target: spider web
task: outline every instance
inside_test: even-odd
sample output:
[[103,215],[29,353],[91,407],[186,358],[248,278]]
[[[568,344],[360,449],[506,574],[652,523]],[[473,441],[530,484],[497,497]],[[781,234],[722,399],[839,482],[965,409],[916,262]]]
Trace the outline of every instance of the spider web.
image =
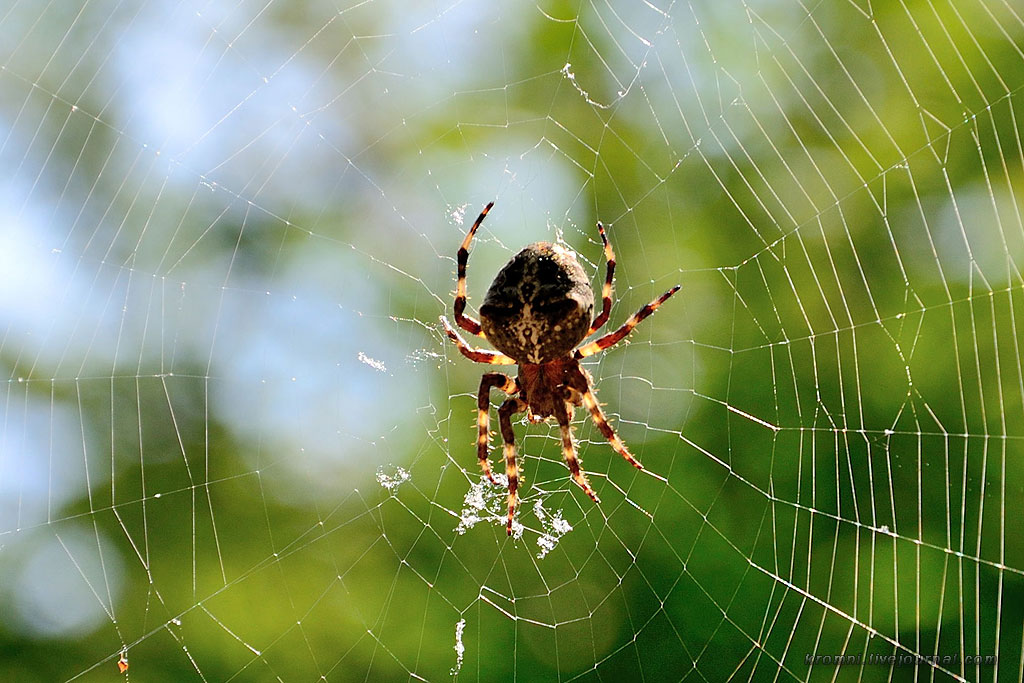
[[[1024,674],[1023,376],[1019,321],[1024,315],[1021,102],[1024,85],[1024,12],[1006,0],[865,2],[455,3],[124,3],[96,0],[84,4],[13,2],[0,6],[0,362],[8,379],[0,407],[0,679],[105,680],[199,680],[1019,680]],[[482,367],[462,358],[439,330],[438,316],[451,310],[456,250],[471,219],[491,199],[497,203],[477,237],[468,268],[471,311],[499,266],[528,241],[559,239],[575,250],[599,288],[604,264],[594,222],[605,222],[619,262],[611,327],[677,281],[683,289],[620,345],[585,362],[613,424],[647,469],[634,471],[578,411],[574,429],[599,506],[581,494],[561,462],[557,426],[515,424],[526,482],[513,539],[504,535],[504,489],[482,483],[474,452],[475,395]]]

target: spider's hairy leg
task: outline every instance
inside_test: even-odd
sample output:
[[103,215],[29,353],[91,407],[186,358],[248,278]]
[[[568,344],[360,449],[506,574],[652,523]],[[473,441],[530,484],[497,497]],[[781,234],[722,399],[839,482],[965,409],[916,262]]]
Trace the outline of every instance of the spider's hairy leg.
[[581,462],[576,454],[571,430],[570,421],[573,406],[567,402],[563,402],[563,409],[556,416],[560,427],[563,457],[571,473],[574,480],[595,503],[600,503],[599,499],[590,486],[581,466]]
[[609,442],[614,450],[634,466],[639,469],[644,469],[642,464],[632,455],[622,440],[609,423],[593,392],[589,377],[582,368],[578,368],[571,379],[572,387],[580,393],[584,405],[591,414],[592,420],[602,434]]
[[527,403],[515,397],[510,397],[499,408],[499,422],[503,443],[509,492],[508,501],[507,534],[511,536],[513,519],[518,500],[517,492],[519,484],[519,470],[516,459],[515,437],[511,422],[512,415],[523,412],[527,409]]
[[483,337],[480,323],[471,317],[464,314],[467,295],[466,274],[469,252],[469,248],[477,230],[495,202],[489,202],[482,211],[467,234],[457,253],[458,274],[457,287],[454,305],[455,324],[472,334]]
[[659,297],[644,306],[618,329],[594,341],[580,347],[574,352],[574,357],[578,359],[589,356],[609,348],[623,339],[642,321],[650,315],[671,296],[679,290],[682,285],[676,285]]
[[489,442],[490,438],[489,425],[490,391],[493,386],[508,394],[513,394],[519,391],[516,381],[512,378],[502,373],[487,373],[482,376],[478,396],[478,431],[477,446],[479,462],[485,475],[492,483],[497,484],[490,467],[489,456]]
[[516,365],[515,360],[499,352],[477,349],[470,346],[458,333],[450,324],[446,317],[441,316],[440,319],[448,336],[456,345],[461,354],[475,362],[497,365]]
[[613,280],[613,275],[616,263],[614,252],[608,240],[603,224],[598,221],[597,226],[603,243],[605,256],[607,264],[606,278],[602,291],[602,297],[603,303],[601,313],[595,317],[586,335],[584,336],[589,336],[606,323],[610,315],[612,300],[611,296]]

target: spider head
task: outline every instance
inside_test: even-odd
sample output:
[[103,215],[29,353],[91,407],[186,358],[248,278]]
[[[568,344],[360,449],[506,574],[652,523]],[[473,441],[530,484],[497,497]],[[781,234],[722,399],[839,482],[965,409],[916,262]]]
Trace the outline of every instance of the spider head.
[[487,339],[500,351],[521,363],[539,364],[550,362],[566,355],[585,337],[590,325],[594,304],[594,295],[587,276],[573,252],[557,244],[538,242],[526,247],[512,258],[498,273],[487,292],[480,310],[481,325]]

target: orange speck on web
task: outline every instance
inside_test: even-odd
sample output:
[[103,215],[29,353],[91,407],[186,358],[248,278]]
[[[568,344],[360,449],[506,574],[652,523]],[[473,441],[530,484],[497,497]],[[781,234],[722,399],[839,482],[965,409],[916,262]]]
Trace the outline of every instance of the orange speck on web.
[[129,664],[126,656],[122,655],[120,659],[119,659],[117,663],[119,671],[122,674],[127,672],[129,668]]

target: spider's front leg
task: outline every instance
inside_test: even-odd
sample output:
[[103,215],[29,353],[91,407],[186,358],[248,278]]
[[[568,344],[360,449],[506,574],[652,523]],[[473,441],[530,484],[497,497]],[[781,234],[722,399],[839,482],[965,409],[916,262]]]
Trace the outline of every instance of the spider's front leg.
[[572,404],[567,401],[563,401],[563,408],[556,416],[561,432],[562,448],[563,456],[574,480],[595,503],[600,503],[599,499],[590,486],[581,466],[581,462],[576,453],[573,441],[570,422],[572,413]]
[[593,392],[590,378],[582,368],[577,367],[570,380],[572,388],[579,392],[583,403],[590,413],[592,420],[602,434],[609,442],[613,449],[631,464],[640,470],[644,469],[643,465],[632,455],[625,444],[608,421]]
[[516,459],[515,437],[511,422],[512,415],[523,412],[527,409],[527,403],[518,398],[510,396],[499,409],[499,422],[503,443],[509,492],[508,501],[507,534],[511,537],[513,519],[518,500],[517,492],[519,483],[519,471]]
[[477,441],[478,459],[485,475],[492,483],[497,484],[490,467],[489,456],[489,442],[490,438],[489,427],[490,388],[498,388],[507,394],[512,395],[519,391],[519,387],[514,379],[502,373],[487,373],[482,376],[478,396],[478,437]]

